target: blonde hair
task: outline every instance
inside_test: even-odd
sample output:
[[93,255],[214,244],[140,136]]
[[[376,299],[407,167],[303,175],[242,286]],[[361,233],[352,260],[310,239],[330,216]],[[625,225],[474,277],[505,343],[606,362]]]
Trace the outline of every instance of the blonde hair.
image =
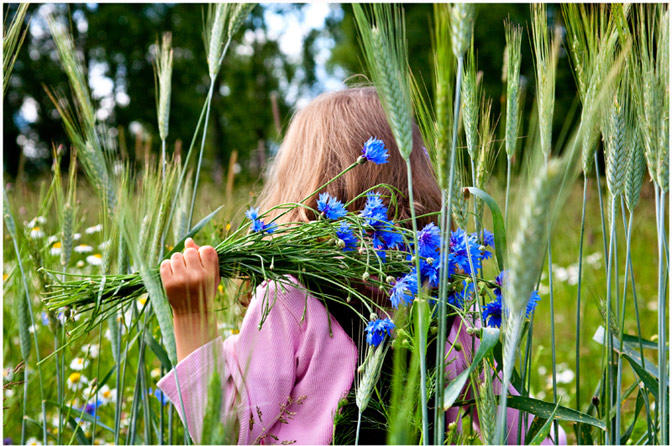
[[[259,206],[263,212],[281,204],[299,202],[319,187],[334,177],[357,159],[365,142],[371,137],[381,139],[390,153],[388,163],[379,165],[369,162],[357,167],[335,181],[322,191],[336,197],[346,203],[366,190],[382,183],[388,184],[407,194],[407,180],[406,165],[398,150],[375,88],[363,87],[322,94],[297,113],[293,118],[281,147],[271,167],[259,199]],[[441,193],[418,128],[413,125],[413,147],[411,158],[416,216],[440,211]],[[296,208],[278,218],[277,222],[305,222],[315,219],[315,214],[301,207]],[[397,218],[403,219],[411,218],[407,196],[398,197]],[[365,201],[363,197],[351,204],[349,211],[362,210]],[[314,195],[305,204],[315,209],[318,196]],[[438,219],[434,217],[419,218],[419,226]],[[270,211],[271,219],[279,215],[281,211]]]

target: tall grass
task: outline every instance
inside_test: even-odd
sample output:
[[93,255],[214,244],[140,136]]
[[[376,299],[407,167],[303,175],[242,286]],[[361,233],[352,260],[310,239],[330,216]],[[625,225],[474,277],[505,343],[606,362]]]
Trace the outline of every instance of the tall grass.
[[[535,416],[532,423],[519,421],[519,441],[537,443],[547,436],[559,441],[559,421],[573,425],[577,443],[668,443],[669,428],[666,300],[668,251],[665,227],[669,148],[668,13],[664,6],[562,6],[568,51],[582,109],[576,122],[569,118],[561,135],[553,137],[556,66],[561,63],[559,35],[550,33],[545,6],[531,7],[533,55],[521,54],[522,27],[509,22],[505,24],[507,100],[503,143],[507,166],[503,213],[487,190],[500,152],[494,137],[500,119],[493,115],[492,100],[479,89],[474,41],[475,6],[467,4],[436,4],[433,9],[431,89],[411,75],[402,6],[353,6],[366,67],[376,87],[396,143],[407,164],[408,191],[386,189],[391,206],[406,195],[410,204],[412,229],[397,229],[410,252],[389,250],[383,262],[364,235],[357,239],[358,249],[344,252],[337,222],[328,221],[306,205],[307,199],[323,190],[324,184],[300,202],[279,206],[280,213],[300,205],[317,217],[310,225],[279,225],[272,236],[250,230],[250,222],[227,228],[209,229],[220,207],[193,225],[214,84],[231,42],[253,5],[221,4],[208,7],[204,29],[209,87],[184,163],[167,155],[172,74],[172,41],[165,33],[155,53],[157,122],[162,149],[158,164],[151,158],[142,166],[123,165],[115,174],[113,156],[104,127],[97,122],[83,66],[68,30],[55,19],[48,20],[58,55],[70,85],[72,99],[48,89],[73,147],[66,183],[60,176],[61,149],[57,150],[52,181],[40,196],[42,212],[56,211],[55,225],[60,251],[48,258],[55,244],[16,224],[5,195],[4,217],[13,248],[7,264],[16,265],[4,289],[11,291],[24,370],[21,441],[38,425],[43,441],[92,443],[109,437],[118,443],[190,442],[187,430],[174,421],[172,407],[165,421],[163,405],[150,395],[155,364],[165,373],[178,363],[171,314],[156,267],[162,259],[182,249],[185,237],[207,228],[220,256],[220,274],[225,278],[246,278],[253,286],[265,280],[280,282],[290,273],[326,305],[343,305],[357,312],[356,319],[366,324],[374,314],[392,312],[354,287],[364,276],[370,285],[389,293],[395,278],[416,268],[418,291],[411,305],[394,312],[395,336],[377,346],[365,346],[354,389],[357,443],[365,410],[380,410],[385,418],[389,442],[435,444],[454,442],[507,443],[507,407]],[[441,188],[440,237],[440,265],[448,265],[454,255],[453,224],[466,232],[472,226],[481,251],[487,250],[483,228],[493,229],[495,242],[492,265],[477,272],[475,254],[467,248],[470,273],[441,267],[437,291],[421,283],[421,262],[410,161],[413,121],[417,121]],[[557,222],[580,170],[583,178],[575,320],[575,407],[570,409],[558,389],[561,336],[556,337],[554,281],[557,270],[551,257],[551,238],[562,232]],[[631,233],[646,201],[639,196],[647,175],[653,180],[656,207],[658,336],[656,342],[645,339],[638,298],[648,283],[635,281],[639,241]],[[68,399],[67,362],[79,340],[91,335],[102,346],[103,327],[108,327],[113,364],[98,357],[88,369],[96,378],[81,407]],[[598,155],[603,147],[609,216],[602,219],[606,281],[588,280],[584,267],[585,235],[599,231],[587,194],[594,171],[602,216],[602,199]],[[512,164],[521,127],[520,68],[523,57],[533,57],[536,83],[535,108],[517,195],[509,202]],[[78,200],[77,169],[79,165],[98,198],[94,208],[102,224],[100,253],[91,266],[72,267],[78,255],[78,231],[86,214]],[[208,377],[207,412],[203,422],[204,442],[232,441],[235,430],[221,410],[221,371]],[[531,341],[545,326],[542,313],[527,323],[531,292],[538,288],[546,259],[549,289],[549,339],[533,351]],[[531,384],[542,346],[550,345],[552,402],[542,400]],[[118,395],[108,420],[90,415],[86,408],[113,379]],[[38,292],[48,316],[53,351],[45,356],[36,330],[37,309],[31,296]],[[476,414],[465,417],[463,406],[476,408],[481,427],[478,433],[445,422],[446,408],[458,409],[463,423],[473,423]],[[447,357],[466,349],[466,370],[451,379],[446,376]],[[604,298],[602,328],[587,325],[601,317],[586,310],[586,291]],[[501,290],[501,328],[483,327],[493,320],[484,318]],[[589,374],[583,347],[594,353],[602,345],[601,368]],[[449,341],[449,320],[465,332],[472,346]],[[343,220],[360,235],[368,230],[361,217],[349,212]],[[20,27],[13,25],[6,41],[11,53],[20,47]],[[37,371],[40,420],[34,420],[31,393]],[[381,376],[391,372],[390,401],[380,395]],[[582,389],[598,380],[592,403]],[[58,423],[48,421],[47,406],[58,410]],[[492,278],[494,273],[507,271],[501,287]],[[191,151],[201,137],[195,169]],[[354,159],[353,163],[327,185],[362,163]],[[592,340],[579,336],[586,329],[597,330]],[[393,360],[392,371],[384,369],[388,351]],[[462,308],[454,302],[458,292],[466,297]],[[266,301],[261,325],[273,305]],[[656,350],[657,364],[653,364],[648,350]],[[519,351],[523,334],[528,337],[523,351]],[[185,416],[182,400],[175,407]],[[426,360],[433,348],[436,361]],[[46,427],[56,423],[57,434]]]

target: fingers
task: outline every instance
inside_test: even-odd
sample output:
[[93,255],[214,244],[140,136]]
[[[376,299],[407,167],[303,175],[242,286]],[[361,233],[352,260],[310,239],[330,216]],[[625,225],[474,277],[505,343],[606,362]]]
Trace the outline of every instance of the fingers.
[[204,267],[209,273],[219,277],[219,267],[218,256],[216,250],[211,246],[202,246],[198,251],[201,262]]
[[205,269],[201,261],[198,251],[194,248],[189,248],[185,249],[184,253],[184,257],[188,271],[200,271]]
[[186,274],[186,265],[184,257],[181,253],[177,252],[171,256],[171,266],[173,273],[173,275],[178,276],[182,276]]
[[194,242],[192,238],[187,238],[185,242],[185,248],[193,248],[197,250],[199,249],[199,246]]
[[167,259],[161,262],[160,267],[160,272],[161,278],[164,283],[172,277],[173,273],[171,266],[171,261]]

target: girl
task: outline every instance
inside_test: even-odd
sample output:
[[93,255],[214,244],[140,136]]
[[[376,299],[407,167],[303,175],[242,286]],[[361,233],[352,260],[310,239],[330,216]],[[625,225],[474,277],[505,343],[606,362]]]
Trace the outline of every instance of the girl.
[[[215,369],[221,377],[223,419],[237,430],[238,444],[270,443],[325,444],[342,437],[334,436],[334,418],[353,398],[347,398],[353,387],[359,351],[353,339],[361,339],[361,322],[343,306],[333,305],[329,307],[329,321],[324,317],[326,309],[320,300],[312,296],[291,276],[284,285],[262,284],[251,298],[239,333],[224,340],[217,336],[213,301],[219,279],[217,253],[211,246],[198,247],[192,240],[188,240],[183,254],[177,253],[161,264],[160,272],[174,315],[174,324],[179,364],[157,384],[183,416],[174,373],[178,374],[187,425],[193,440],[200,443],[207,396],[207,381]],[[354,88],[320,96],[294,116],[282,146],[274,162],[260,198],[260,208],[265,211],[283,203],[298,202],[339,173],[359,156],[363,143],[373,136],[383,141],[389,152],[388,164],[366,163],[349,172],[328,186],[325,191],[345,202],[377,184],[387,183],[402,191],[407,191],[406,170],[374,88]],[[440,211],[441,195],[418,129],[414,127],[411,163],[413,169],[416,215]],[[446,350],[452,352],[446,361],[447,383],[464,370],[471,361],[472,337],[466,334],[466,327],[449,321],[450,333]],[[277,222],[308,222],[314,216],[300,206],[279,218]],[[384,432],[364,426],[360,438],[360,442],[384,443]],[[510,409],[508,413],[509,442],[517,441],[518,412]],[[258,327],[262,312],[261,303],[265,295],[274,296],[275,303],[262,327]],[[411,217],[408,201],[399,199],[399,220]],[[389,308],[389,298],[369,289],[372,298]],[[447,412],[447,423],[457,421],[459,410],[454,407]],[[363,209],[363,198],[353,203],[350,210]],[[428,217],[418,221],[419,228],[434,219]],[[317,196],[305,203],[315,209]],[[460,343],[464,348],[449,349],[455,343]],[[279,214],[270,214],[267,221]]]

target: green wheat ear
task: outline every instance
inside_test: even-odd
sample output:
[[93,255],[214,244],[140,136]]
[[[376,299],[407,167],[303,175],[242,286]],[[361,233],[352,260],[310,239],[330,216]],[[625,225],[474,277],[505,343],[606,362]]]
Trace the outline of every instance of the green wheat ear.
[[540,133],[541,151],[547,159],[550,155],[552,144],[552,127],[555,98],[555,82],[560,40],[559,28],[556,28],[552,41],[549,32],[547,22],[546,7],[542,4],[535,4],[531,5],[532,13],[532,32],[535,59],[536,91],[537,105]]
[[468,3],[454,3],[450,9],[450,15],[451,37],[453,54],[458,58],[463,57],[467,49],[472,38],[473,28],[475,16],[475,8],[474,4]]
[[468,53],[465,74],[462,85],[462,96],[463,100],[462,111],[464,130],[467,146],[467,150],[471,160],[475,162],[477,160],[478,134],[478,126],[479,122],[478,118],[479,87],[477,80],[476,66],[473,45]]
[[519,127],[520,105],[520,75],[521,53],[522,28],[513,24],[507,20],[505,24],[506,49],[505,49],[507,93],[506,112],[505,149],[508,158],[512,158],[514,154],[515,150]]
[[168,137],[170,107],[171,85],[173,62],[173,50],[171,46],[172,38],[171,33],[163,33],[161,44],[157,41],[156,45],[157,49],[157,53],[154,60],[155,76],[158,86],[157,116],[160,140],[164,140]]
[[22,3],[19,6],[8,28],[4,26],[3,30],[5,30],[3,41],[3,92],[6,92],[13,68],[15,62],[28,30],[27,25],[21,33],[21,29],[30,3]]
[[408,70],[408,58],[403,11],[400,6],[393,6],[376,4],[372,6],[374,23],[372,27],[363,7],[358,4],[352,4],[364,54],[365,59],[382,105],[387,117],[398,148],[403,158],[408,160],[412,149],[412,111]]

